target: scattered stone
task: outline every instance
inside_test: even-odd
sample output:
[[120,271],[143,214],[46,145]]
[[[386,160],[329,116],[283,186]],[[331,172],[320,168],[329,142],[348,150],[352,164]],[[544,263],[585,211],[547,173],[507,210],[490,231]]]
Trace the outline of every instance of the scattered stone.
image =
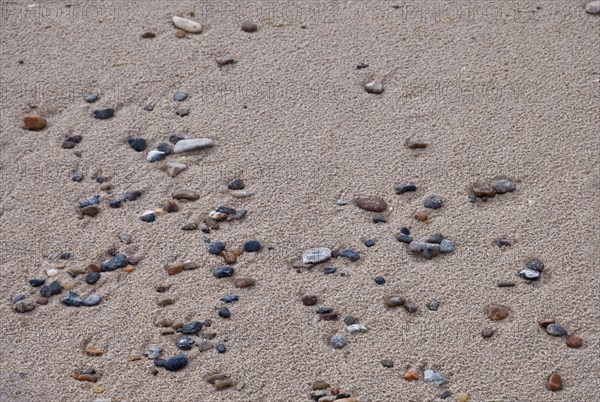
[[365,246],[371,248],[369,247],[373,247],[375,245],[375,241],[371,239],[369,239],[364,242],[364,244]]
[[344,206],[348,204],[347,203],[345,200],[339,199],[336,201],[336,205],[340,206]]
[[112,208],[120,208],[122,205],[122,200],[116,199],[114,199],[109,201],[109,206]]
[[434,195],[426,198],[423,203],[424,207],[432,209],[438,209],[442,207],[443,206],[443,202],[441,198],[438,196]]
[[412,303],[408,303],[404,305],[405,310],[410,314],[413,314],[417,312],[418,308],[418,306]]
[[140,191],[129,191],[124,194],[123,199],[125,201],[131,201],[131,202],[135,201],[141,197],[142,196],[142,192]]
[[496,191],[493,187],[486,183],[476,183],[471,186],[471,192],[477,197],[483,198],[486,197],[490,198],[495,196],[496,195]]
[[302,299],[302,303],[306,306],[313,306],[317,304],[318,300],[317,296],[313,295],[305,295]]
[[437,396],[441,399],[445,399],[449,397],[450,395],[451,397],[451,392],[448,390],[443,391],[440,395]]
[[185,117],[185,116],[189,115],[190,111],[190,109],[188,108],[178,108],[175,113],[179,116],[181,117]]
[[136,265],[140,262],[141,258],[142,257],[136,256],[135,255],[133,256],[128,257],[127,262],[128,260],[128,264],[135,266]]
[[345,249],[339,252],[339,256],[347,258],[352,262],[354,262],[360,259],[360,254],[357,252],[351,249]]
[[54,268],[51,268],[46,271],[47,276],[50,277],[56,276],[58,274],[58,270]]
[[102,300],[100,296],[95,294],[93,294],[89,296],[82,302],[83,306],[90,307],[98,305],[101,301]]
[[213,147],[214,144],[212,140],[208,138],[199,138],[195,139],[184,139],[180,140],[175,144],[173,149],[173,153],[180,153],[192,151],[200,149],[209,148]]
[[516,187],[515,183],[509,180],[498,180],[491,183],[491,187],[499,194],[503,194],[505,193],[515,191]]
[[175,31],[175,35],[176,37],[181,39],[186,37],[186,32],[182,30],[178,29]]
[[201,331],[202,327],[202,323],[198,321],[192,321],[177,329],[177,332],[181,333],[185,335],[195,335],[199,333]]
[[410,139],[406,141],[405,144],[409,149],[422,149],[427,148],[428,144],[425,142],[418,140],[414,140]]
[[170,276],[178,274],[182,272],[183,270],[183,264],[174,264],[176,265],[172,265],[168,266],[166,270],[168,275]]
[[385,223],[388,221],[383,217],[373,217],[372,220],[372,222],[376,224],[379,223]]
[[24,313],[29,312],[35,309],[35,305],[32,299],[24,299],[18,301],[14,303],[13,307],[16,312],[19,313]]
[[382,366],[386,368],[393,368],[394,366],[394,361],[390,359],[382,359],[381,362]]
[[577,336],[570,336],[570,337],[566,339],[566,345],[571,348],[578,348],[582,345],[583,341],[583,339]]
[[349,325],[346,329],[347,332],[352,333],[358,332],[363,333],[367,332],[367,328],[364,325],[360,324],[351,324],[353,325]]
[[585,9],[587,13],[592,14],[599,14],[600,12],[600,1],[595,0],[588,3],[586,5]]
[[489,305],[487,308],[487,314],[488,318],[494,321],[497,321],[505,319],[509,314],[509,309],[506,307],[499,305]]
[[451,241],[445,239],[440,242],[440,252],[443,253],[451,253],[454,251],[454,247]]
[[185,336],[184,336],[177,339],[176,344],[177,347],[182,350],[191,350],[194,344],[195,344],[195,340],[189,337]]
[[403,183],[399,183],[395,188],[396,195],[397,194],[402,194],[408,192],[413,192],[417,190],[417,188],[415,184]]
[[188,93],[183,91],[177,91],[173,96],[173,100],[179,102],[185,101],[188,97]]
[[82,300],[77,293],[70,291],[69,291],[67,295],[61,300],[62,303],[68,306],[78,307],[82,305]]
[[153,104],[151,103],[149,103],[145,105],[143,109],[146,111],[152,111],[153,109]]
[[486,329],[482,330],[481,334],[483,338],[489,338],[493,336],[495,332],[495,330],[491,328],[484,328]]
[[221,267],[214,268],[212,272],[213,276],[220,279],[220,278],[231,277],[234,273],[234,268],[230,266],[221,266]]
[[178,28],[186,32],[193,33],[200,33],[202,30],[202,25],[199,23],[191,20],[176,16],[173,16],[172,20],[174,25]]
[[256,282],[253,278],[246,276],[239,276],[235,278],[234,279],[234,283],[235,287],[240,288],[253,287],[256,283]]
[[41,278],[35,278],[29,280],[29,284],[33,287],[39,287],[45,284],[45,279]]
[[36,115],[25,115],[23,119],[23,128],[29,130],[40,130],[46,127],[47,123],[46,119],[40,116]]
[[247,22],[243,22],[241,26],[241,30],[248,33],[252,33],[257,31],[258,29],[257,25],[255,23]]
[[439,307],[440,303],[437,299],[433,299],[425,306],[431,311],[437,311]]
[[312,390],[323,390],[329,388],[330,388],[330,384],[320,380],[317,380],[313,382],[312,386]]
[[440,373],[429,369],[424,371],[424,381],[429,384],[434,384],[439,386],[443,385],[446,381],[445,377]]
[[235,179],[228,183],[228,188],[231,190],[243,190],[245,187],[245,185],[242,179]]
[[170,200],[166,202],[164,206],[164,210],[168,213],[174,213],[179,211],[179,207],[177,203],[173,200]]
[[227,349],[226,350],[226,346],[222,343],[219,343],[216,348],[217,352],[221,354],[225,353]]
[[206,351],[212,348],[213,346],[212,342],[208,340],[204,340],[200,342],[199,342],[197,346],[201,353],[202,352]]
[[330,340],[331,345],[336,349],[340,349],[344,347],[347,343],[346,338],[342,335],[336,334],[331,337]]
[[163,307],[174,304],[175,303],[175,299],[174,298],[169,296],[170,297],[165,297],[158,300],[157,303],[159,306]]
[[85,347],[85,352],[88,356],[97,357],[102,356],[103,352],[99,349],[91,345],[89,345]]
[[113,257],[108,261],[100,265],[100,269],[102,272],[109,271],[113,271],[117,269],[126,267],[128,263],[127,257],[124,254],[120,253]]
[[98,282],[98,281],[101,277],[101,274],[98,272],[91,272],[87,274],[85,278],[85,282],[90,285],[92,285]]
[[181,188],[182,189],[177,189],[173,191],[172,195],[174,199],[183,200],[189,200],[194,201],[199,199],[200,197],[198,193],[194,191],[189,189]]
[[506,281],[502,281],[497,284],[497,286],[502,288],[507,287],[514,287],[515,285],[515,283],[514,282]]
[[147,143],[145,139],[143,138],[128,138],[128,143],[131,148],[137,152],[141,152],[145,150],[147,147]]
[[374,283],[375,281],[376,285],[380,285],[380,286],[385,284],[386,282],[384,277],[379,276],[374,278]]
[[167,162],[166,166],[164,168],[165,172],[172,178],[176,177],[178,174],[185,170],[188,166],[182,163],[174,162]]
[[315,264],[323,262],[329,260],[331,257],[331,249],[327,248],[319,247],[321,248],[315,248],[309,249],[303,252],[302,256],[302,260],[303,264]]
[[338,319],[338,314],[334,312],[329,312],[320,315],[320,318],[325,321],[334,321]]
[[230,55],[227,55],[222,58],[223,59],[217,60],[217,65],[220,67],[231,64],[233,64],[236,62],[234,58]]
[[71,176],[71,180],[75,182],[81,182],[83,179],[83,173],[80,171],[75,171],[77,172],[73,172]]
[[365,84],[365,88],[364,86],[366,92],[372,94],[379,94],[383,93],[384,89],[383,85],[379,82],[378,81],[375,81]]
[[233,294],[229,294],[220,298],[221,301],[225,303],[231,303],[235,302],[239,300],[239,298],[237,295]]
[[382,212],[386,210],[387,204],[383,198],[378,196],[371,196],[367,197],[360,197],[355,200],[355,204],[360,208],[368,211],[375,212]]
[[239,249],[232,249],[230,250],[223,250],[220,255],[222,256],[226,264],[234,264],[237,262],[237,258],[241,255],[242,251]]
[[420,378],[420,376],[418,372],[414,371],[408,371],[403,375],[404,380],[409,381],[418,381]]
[[562,389],[562,379],[560,374],[558,373],[554,373],[549,376],[547,384],[548,389],[552,391],[557,391]]
[[141,34],[141,38],[146,39],[155,38],[156,36],[156,34],[152,32],[143,32],[145,33]]
[[90,206],[83,207],[81,210],[81,214],[84,216],[95,217],[100,211],[99,207],[96,205],[88,205]]
[[358,321],[358,319],[352,316],[348,316],[344,318],[344,323],[349,326],[357,323]]
[[66,149],[71,149],[75,147],[75,143],[70,141],[64,140],[61,145],[61,148]]
[[226,246],[225,243],[221,242],[213,242],[208,245],[207,250],[210,254],[217,255],[218,255],[224,250]]
[[544,265],[541,261],[535,260],[533,260],[528,264],[527,269],[528,269],[542,273],[544,269]]
[[368,68],[369,65],[363,62],[361,62],[356,65],[356,69],[359,70],[366,68]]
[[428,216],[427,212],[423,211],[419,211],[414,214],[414,218],[418,221],[423,222],[427,222],[428,220]]
[[92,113],[93,117],[97,118],[98,119],[108,119],[114,116],[114,109],[110,108],[106,108],[108,109],[102,109],[94,110]]
[[157,149],[159,151],[163,152],[168,155],[169,154],[171,153],[173,148],[170,144],[163,142],[162,142],[158,144]]
[[247,210],[243,209],[236,211],[235,216],[234,214],[234,219],[236,220],[240,220],[244,219],[247,213]]
[[171,328],[168,328],[161,330],[160,334],[164,336],[172,335],[175,334],[175,330]]
[[538,322],[539,325],[545,328],[549,325],[552,324],[556,323],[557,322],[553,319],[540,319]]
[[402,233],[396,235],[396,239],[400,242],[407,244],[409,244],[413,242],[413,238],[406,234]]
[[231,191],[231,193],[232,196],[238,198],[246,198],[252,196],[253,194],[252,192],[245,190],[235,190]]
[[430,259],[440,254],[441,248],[439,244],[419,242],[418,241],[414,241],[409,244],[409,249],[411,252],[420,254],[425,258]]
[[187,223],[182,226],[181,229],[185,231],[192,231],[197,230],[198,226],[198,224],[194,222],[189,222],[191,223]]
[[228,319],[226,318],[230,318],[231,314],[230,310],[226,307],[221,307],[218,312],[218,315],[223,318]]
[[154,364],[158,367],[163,367],[169,371],[176,371],[184,368],[188,363],[188,358],[184,355],[176,355],[166,360],[160,359],[154,360]]
[[335,273],[338,270],[334,267],[327,267],[323,269],[323,273],[326,275],[330,275]]
[[96,102],[99,98],[99,96],[97,93],[91,92],[93,93],[89,93],[84,96],[84,100],[88,103],[92,103]]
[[398,296],[388,296],[386,297],[385,297],[383,303],[384,301],[385,306],[390,308],[394,308],[402,306],[406,303],[406,299],[404,297]]
[[80,372],[76,371],[72,373],[72,376],[75,380],[79,381],[88,382],[92,382],[94,383],[98,381],[98,377],[95,373],[95,370],[91,370],[92,372],[93,373]]
[[186,138],[182,135],[178,133],[173,133],[175,134],[170,135],[169,140],[172,144],[178,144],[176,143],[182,140]]
[[554,324],[549,324],[546,328],[547,333],[554,336],[564,336],[568,334],[568,331],[563,327],[559,324],[553,323]]
[[243,246],[243,250],[246,252],[257,252],[261,250],[261,245],[259,241],[257,240],[250,240],[245,242]]
[[433,233],[426,241],[427,243],[431,243],[440,244],[444,238],[442,234],[440,233]]
[[525,279],[533,281],[539,280],[541,276],[540,272],[527,268],[520,271],[519,276]]
[[160,356],[161,352],[162,351],[160,347],[156,346],[150,346],[148,351],[145,354],[148,358],[152,360],[156,359]]
[[466,393],[461,393],[457,395],[457,402],[468,402],[469,398],[469,395]]

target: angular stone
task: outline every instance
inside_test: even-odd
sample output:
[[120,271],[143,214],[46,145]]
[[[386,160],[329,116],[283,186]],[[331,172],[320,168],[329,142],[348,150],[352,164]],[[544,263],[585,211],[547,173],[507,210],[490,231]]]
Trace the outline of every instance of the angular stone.
[[316,248],[309,249],[303,252],[302,256],[302,260],[303,264],[315,264],[323,262],[329,260],[331,257],[331,249],[322,247]]
[[208,340],[203,340],[197,344],[199,350],[202,352],[206,351],[212,348],[213,346],[212,342]]
[[35,309],[35,305],[32,299],[23,299],[23,300],[17,301],[14,305],[13,307],[16,312],[20,313],[24,313],[29,312]]
[[189,189],[181,188],[182,189],[177,189],[173,191],[172,195],[174,199],[185,200],[189,200],[193,201],[198,200],[200,196],[199,195],[198,193],[194,191]]
[[209,148],[213,147],[214,143],[211,139],[207,138],[199,138],[195,139],[184,139],[180,140],[175,144],[173,149],[173,153],[180,153],[192,151],[200,149]]
[[538,324],[543,327],[546,328],[548,325],[556,323],[557,322],[553,319],[540,319],[539,321],[538,319]]
[[229,277],[233,276],[233,275],[235,271],[233,267],[229,266],[221,266],[221,267],[214,268],[212,272],[213,276],[219,279],[222,278]]
[[164,168],[165,172],[172,178],[176,177],[176,176],[188,167],[188,166],[182,163],[174,162],[167,162],[166,166]]
[[424,258],[430,259],[440,254],[441,248],[439,244],[431,243],[427,243],[414,241],[409,244],[409,250],[415,253],[421,254]]
[[382,212],[386,210],[387,204],[383,198],[378,196],[370,196],[366,197],[360,197],[355,200],[355,204],[360,208],[368,211],[375,212]]
[[424,381],[429,384],[434,384],[439,386],[443,385],[446,381],[445,377],[440,373],[429,369],[424,371]]
[[381,362],[382,366],[386,368],[393,368],[394,366],[394,361],[390,359],[382,359]]
[[489,197],[487,198],[494,197],[496,194],[496,190],[486,183],[476,183],[478,184],[474,184],[471,188],[471,191],[475,196],[480,197]]
[[347,332],[352,333],[358,332],[363,333],[367,332],[367,328],[364,325],[360,324],[351,324],[353,325],[349,325],[346,329]]

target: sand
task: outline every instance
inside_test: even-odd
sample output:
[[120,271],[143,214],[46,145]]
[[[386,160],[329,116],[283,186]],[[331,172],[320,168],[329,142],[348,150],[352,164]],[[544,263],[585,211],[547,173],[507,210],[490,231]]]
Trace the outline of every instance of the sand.
[[[473,1],[434,2],[372,1],[313,2],[71,1],[2,1],[1,48],[1,278],[0,399],[7,401],[93,401],[308,401],[313,380],[324,380],[363,401],[428,401],[445,390],[468,393],[473,401],[589,401],[595,399],[600,385],[599,230],[598,17],[584,13],[585,1]],[[73,278],[81,296],[98,293],[105,299],[95,308],[68,308],[57,298],[25,315],[13,312],[11,300],[16,293],[35,294],[27,282],[58,262],[60,251],[71,251],[74,266],[108,260],[106,250],[114,244],[121,252],[145,256],[133,273],[107,273],[93,288]],[[163,316],[179,321],[212,319],[217,341],[227,340],[227,354],[190,352],[191,363],[181,372],[151,374],[151,360],[128,361],[129,355],[142,355],[150,345],[162,346],[166,357],[177,353],[173,337],[163,336],[153,322]],[[221,203],[250,210],[246,220],[224,224],[208,236],[236,247],[253,238],[261,240],[263,252],[241,256],[235,270],[258,280],[255,288],[235,290],[230,281],[213,279],[210,271],[223,261],[207,253],[202,233],[181,231],[182,224],[200,219]],[[153,148],[175,131],[216,141],[212,150],[167,158],[191,166],[174,179],[127,146],[126,138],[143,135]],[[97,173],[109,177],[115,191],[143,190],[143,197],[116,210],[103,204],[97,218],[77,219],[77,203],[101,190],[93,178]],[[353,247],[363,255],[360,261],[332,260],[339,273],[325,277],[319,267],[297,273],[290,265],[306,248],[315,247]],[[306,293],[319,295],[319,305],[332,306],[343,317],[354,314],[370,331],[349,336],[346,348],[336,351],[326,342],[331,334],[344,332],[344,321],[324,322],[299,300]],[[430,260],[415,259],[393,236],[405,224],[418,240],[440,231],[455,244],[455,253]],[[517,191],[473,205],[466,198],[471,182],[506,176],[517,182]],[[146,210],[155,208],[180,186],[198,191],[200,200],[181,204],[181,211],[148,224],[137,218]],[[571,349],[536,325],[540,318],[553,318],[585,341],[581,349]],[[358,195],[380,195],[388,202],[387,224],[372,224],[372,214],[351,204]],[[194,12],[204,32],[176,39],[170,17]],[[449,381],[441,387],[401,379],[406,369],[441,371]],[[411,218],[427,195],[438,194],[446,201],[426,225]],[[420,306],[415,315],[383,308],[382,297],[398,293]],[[516,275],[532,257],[547,264],[541,281],[529,284]],[[102,394],[93,394],[92,384],[73,381],[71,371],[92,367],[101,373]],[[246,386],[218,392],[203,378],[219,370]],[[48,127],[39,133],[20,129],[23,115],[32,111],[48,118]],[[221,190],[228,180],[241,177],[254,196],[240,200]],[[240,297],[228,321],[218,317],[219,298],[234,290]],[[201,268],[168,278],[162,265],[189,260],[197,261]],[[507,320],[491,323],[483,312],[490,302],[511,308]],[[176,304],[158,308],[156,285],[170,284]],[[564,389],[555,393],[546,389],[546,379],[555,370],[563,375]],[[91,109],[115,106],[116,117],[102,121],[91,118]],[[71,151],[59,147],[66,134],[81,134],[84,140]],[[362,84],[377,79],[386,86],[383,95],[367,95]],[[395,195],[395,184],[408,181],[418,184],[418,192]],[[429,142],[426,150],[408,150],[403,144],[410,138]],[[260,30],[249,35],[239,29],[242,21],[256,21]],[[170,99],[176,90],[187,90],[191,98],[179,105]],[[91,344],[105,351],[102,357],[86,357],[84,347]],[[91,106],[82,99],[88,91],[100,92],[101,99]],[[215,60],[229,54],[238,62],[219,69]],[[513,240],[514,246],[500,250],[492,242],[501,237]],[[73,169],[85,173],[81,184],[69,180]],[[433,297],[442,301],[437,312],[424,307]],[[489,326],[497,331],[491,339],[482,339],[480,332]],[[130,246],[118,242],[122,231],[133,235]],[[181,118],[173,112],[184,105],[191,115]],[[515,288],[497,288],[503,279],[516,282]],[[380,359],[393,359],[395,368],[383,368]],[[387,284],[376,287],[373,277],[384,276]],[[140,39],[145,31],[156,32],[156,39]],[[377,245],[368,250],[361,242],[376,239]],[[344,208],[334,204],[338,197],[351,202]],[[151,113],[142,109],[149,101],[155,105]],[[360,61],[370,66],[357,71]]]

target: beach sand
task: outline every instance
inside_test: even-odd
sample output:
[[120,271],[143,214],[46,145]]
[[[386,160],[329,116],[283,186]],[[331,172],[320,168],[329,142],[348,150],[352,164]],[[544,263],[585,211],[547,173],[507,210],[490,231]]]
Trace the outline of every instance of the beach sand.
[[[1,48],[1,274],[0,399],[6,401],[309,401],[313,380],[323,380],[362,401],[430,401],[447,389],[454,401],[462,391],[474,401],[592,401],[600,388],[599,229],[598,17],[584,12],[585,1],[347,1],[334,2],[42,1],[2,1]],[[81,297],[96,292],[104,298],[96,308],[62,306],[59,295],[25,315],[13,312],[11,300],[15,294],[38,295],[26,282],[59,263],[60,252],[71,251],[70,266],[105,262],[112,245],[125,254],[144,256],[133,273],[111,272],[92,287],[60,270],[58,280],[74,282]],[[227,353],[190,351],[190,364],[182,371],[150,373],[155,365],[142,355],[151,344],[162,347],[167,358],[178,353],[173,336],[161,336],[154,322],[163,316],[180,322],[211,319],[216,343],[226,340]],[[204,237],[238,248],[248,239],[259,239],[264,250],[240,256],[235,272],[256,278],[256,287],[236,290],[230,280],[213,278],[210,271],[224,260],[207,253]],[[151,149],[175,132],[215,140],[211,150],[175,155],[153,165],[126,144],[129,136],[145,137]],[[97,217],[78,219],[78,203],[101,191],[94,175],[107,175],[116,193],[141,189],[143,197],[116,210],[103,203]],[[414,257],[394,236],[405,225],[417,240],[439,231],[455,244],[455,252],[429,260]],[[336,259],[300,273],[291,267],[305,249],[318,246],[359,250],[361,260]],[[246,219],[222,224],[208,235],[180,230],[184,223],[201,220],[218,205],[249,209]],[[471,183],[500,177],[515,180],[518,190],[473,205],[467,198]],[[158,208],[176,188],[191,188],[201,195],[196,202],[179,202],[180,210],[149,224],[138,219],[145,210]],[[379,195],[388,202],[387,223],[372,224],[374,214],[358,208],[351,202],[360,195]],[[567,347],[563,338],[549,336],[536,322],[551,317],[585,341],[579,350]],[[344,316],[355,315],[369,332],[349,335],[347,347],[337,350],[328,345],[331,334],[345,334]],[[448,380],[443,386],[402,380],[405,370],[439,370]],[[340,315],[339,321],[323,321],[299,300],[307,293],[319,296],[318,306],[332,306]],[[175,14],[203,23],[203,32],[178,39],[170,19]],[[429,225],[412,218],[428,195],[443,197],[445,207],[431,212]],[[384,308],[382,298],[398,293],[419,306],[416,314]],[[224,373],[245,386],[217,392],[204,378],[215,371]],[[528,283],[517,274],[534,257],[546,265],[540,281]],[[71,371],[94,367],[104,393],[94,394],[91,383],[74,381]],[[222,189],[231,179],[242,178],[253,196],[238,200]],[[47,118],[49,126],[40,132],[21,129],[23,116],[30,112]],[[228,320],[218,318],[219,298],[234,291],[239,297]],[[168,277],[162,266],[190,259],[201,268]],[[509,318],[492,323],[483,311],[490,302],[510,308]],[[176,304],[159,308],[155,286],[170,284]],[[173,179],[160,170],[167,161],[182,161],[190,167]],[[551,393],[545,385],[552,372],[561,372],[564,389]],[[377,79],[386,87],[382,95],[366,94],[362,85]],[[397,196],[393,188],[400,182],[415,182],[418,191]],[[115,118],[94,120],[91,110],[116,107]],[[60,148],[65,134],[84,137],[74,149]],[[408,139],[427,141],[428,148],[414,151],[404,145]],[[93,345],[105,351],[101,357],[86,357],[84,346]],[[190,98],[179,105],[171,99],[177,90],[188,91]],[[218,68],[216,59],[231,54],[238,63]],[[82,97],[91,90],[100,93],[100,101],[88,105]],[[239,30],[243,20],[258,24],[255,34]],[[496,238],[511,239],[513,246],[501,249],[493,244]],[[70,181],[72,170],[83,171],[83,182]],[[425,307],[435,297],[441,302],[437,312]],[[128,246],[117,239],[124,231],[133,237]],[[497,330],[492,339],[481,338],[485,327]],[[335,266],[339,271],[325,277],[322,266]],[[180,106],[191,110],[185,118],[174,114]],[[513,288],[497,288],[499,281],[515,281]],[[393,359],[394,368],[383,368],[381,359]],[[382,287],[373,282],[377,275],[387,279]],[[377,242],[371,249],[362,244],[367,238]],[[139,37],[149,30],[156,38]]]

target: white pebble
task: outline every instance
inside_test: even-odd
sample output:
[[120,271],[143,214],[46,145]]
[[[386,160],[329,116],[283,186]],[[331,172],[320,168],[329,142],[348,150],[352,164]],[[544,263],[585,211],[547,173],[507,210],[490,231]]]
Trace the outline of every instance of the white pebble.
[[160,151],[156,150],[153,150],[148,153],[147,158],[148,161],[153,162],[160,160],[166,155],[165,152]]
[[58,270],[53,268],[46,270],[47,275],[50,277],[56,276],[58,274]]
[[231,193],[234,197],[239,198],[245,198],[249,197],[254,194],[253,193],[249,191],[245,190],[233,190]]
[[208,138],[199,138],[195,139],[186,139],[178,141],[175,145],[173,149],[173,153],[181,153],[195,150],[199,149],[208,148],[212,147],[214,144],[212,140]]
[[187,19],[176,16],[173,16],[172,20],[174,25],[178,28],[184,31],[191,33],[198,33],[202,31],[202,26],[200,23]]
[[585,8],[586,12],[590,14],[599,14],[600,12],[600,1],[599,1],[595,0],[597,1],[593,1],[587,4]]
[[367,92],[373,94],[382,94],[384,89],[383,86],[380,82],[375,81],[368,83],[365,86],[366,93]]
[[347,332],[352,333],[359,332],[363,333],[367,332],[367,328],[364,325],[360,324],[355,324],[348,326],[346,329]]

